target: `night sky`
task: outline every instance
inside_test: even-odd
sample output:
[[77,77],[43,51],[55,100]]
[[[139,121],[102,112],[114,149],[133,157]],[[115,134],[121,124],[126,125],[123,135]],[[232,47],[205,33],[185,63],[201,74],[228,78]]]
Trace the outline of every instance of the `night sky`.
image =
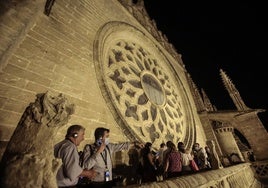
[[[268,110],[268,91],[266,82],[268,81],[267,63],[268,41],[267,33],[268,23],[264,2],[261,4],[256,1],[245,2],[247,1],[238,2],[234,1],[230,2],[226,1],[201,1],[151,0],[144,0],[145,6],[150,18],[155,20],[158,28],[163,34],[167,36],[169,42],[173,44],[178,53],[182,55],[182,59],[188,72],[199,89],[203,88],[212,103],[219,110],[225,110],[236,109],[227,91],[224,87],[218,70],[223,69],[232,81],[238,90],[244,102],[249,108],[256,109],[264,109]],[[268,112],[263,112],[258,114],[266,129],[268,128]]]

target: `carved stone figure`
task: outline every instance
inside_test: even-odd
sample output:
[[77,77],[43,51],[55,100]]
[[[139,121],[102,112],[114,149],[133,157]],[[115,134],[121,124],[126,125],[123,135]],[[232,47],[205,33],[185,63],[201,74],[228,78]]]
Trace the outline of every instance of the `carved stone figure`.
[[30,103],[24,112],[11,138],[1,161],[1,187],[10,188],[18,188],[33,187],[37,188],[46,187],[57,187],[56,180],[56,173],[61,163],[61,161],[54,159],[53,150],[53,140],[59,128],[65,125],[74,111],[74,105],[68,103],[67,99],[61,94],[55,96],[49,92],[38,94],[37,93],[35,103]]

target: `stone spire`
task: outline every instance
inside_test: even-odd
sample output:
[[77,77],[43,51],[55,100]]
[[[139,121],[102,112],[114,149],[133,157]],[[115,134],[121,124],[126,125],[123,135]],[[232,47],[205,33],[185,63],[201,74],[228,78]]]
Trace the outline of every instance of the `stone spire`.
[[190,89],[194,99],[195,104],[197,108],[197,112],[201,112],[206,110],[205,106],[199,91],[192,79],[189,73],[187,74],[186,75],[189,85]]
[[203,89],[201,89],[201,91],[202,95],[205,108],[207,111],[215,111],[215,110],[212,104],[207,96],[207,95]]
[[220,75],[222,79],[223,83],[229,94],[235,105],[237,109],[237,110],[241,111],[251,109],[247,107],[241,97],[240,94],[233,83],[232,82],[231,80],[227,75],[221,68],[220,71]]

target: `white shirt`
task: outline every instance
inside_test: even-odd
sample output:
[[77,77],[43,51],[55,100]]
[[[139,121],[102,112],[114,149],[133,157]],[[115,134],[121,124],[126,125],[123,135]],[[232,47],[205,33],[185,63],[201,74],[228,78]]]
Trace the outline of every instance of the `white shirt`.
[[[89,144],[86,145],[83,151],[84,153],[83,163],[83,167],[89,169],[93,168],[97,173],[97,176],[91,181],[100,182],[104,182],[104,174],[106,169],[106,165],[109,171],[110,175],[110,180],[112,180],[112,154],[115,152],[123,150],[128,150],[130,145],[129,141],[124,143],[112,144],[113,143],[108,144],[102,154],[103,155],[99,154],[96,155],[96,148],[94,144],[91,144],[92,149],[94,154],[91,153],[91,150]],[[109,149],[106,148],[108,147]]]
[[79,179],[79,175],[81,174],[83,170],[80,166],[79,163],[79,156],[76,145],[74,143],[67,139],[65,139],[59,143],[54,146],[54,156],[57,158],[61,158],[62,160],[62,164],[58,171],[56,177],[58,187],[63,186],[73,186],[77,184]]
[[180,152],[182,160],[182,166],[189,166],[190,164],[190,160],[193,160],[193,158],[190,153],[184,153]]

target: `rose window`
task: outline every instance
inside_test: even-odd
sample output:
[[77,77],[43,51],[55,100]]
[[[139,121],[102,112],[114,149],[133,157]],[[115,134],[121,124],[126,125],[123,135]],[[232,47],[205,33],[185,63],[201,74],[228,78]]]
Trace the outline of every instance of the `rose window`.
[[171,140],[175,142],[181,140],[185,131],[184,125],[185,119],[185,114],[182,103],[182,99],[179,94],[177,82],[173,72],[166,62],[157,59],[148,51],[136,43],[122,40],[113,43],[115,44],[109,46],[101,68],[106,91],[114,108],[128,129],[137,137],[141,140],[159,144],[166,141]]

